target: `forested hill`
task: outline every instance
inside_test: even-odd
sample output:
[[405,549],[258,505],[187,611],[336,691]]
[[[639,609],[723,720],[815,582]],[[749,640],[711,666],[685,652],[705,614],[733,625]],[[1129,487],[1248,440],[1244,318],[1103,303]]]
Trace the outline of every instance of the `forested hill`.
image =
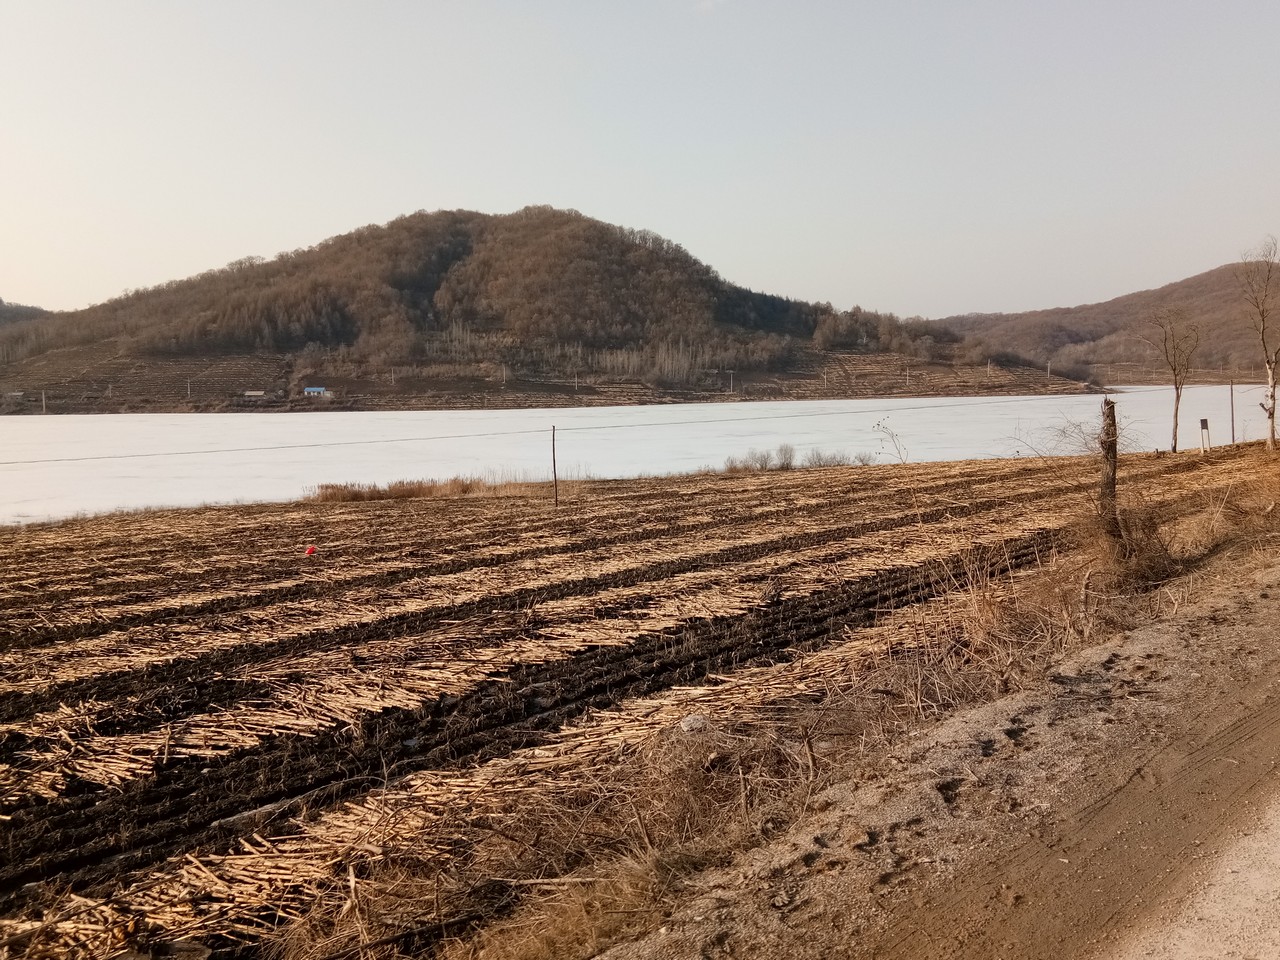
[[504,363],[524,368],[617,367],[627,353],[632,368],[657,363],[659,350],[684,354],[690,366],[762,367],[786,359],[787,337],[811,337],[823,312],[819,307],[735,288],[677,245],[648,232],[615,227],[572,212],[529,207],[506,217],[460,212],[419,213],[357,231],[267,260],[251,256],[197,276],[134,292],[88,309],[52,315],[6,329],[0,336],[0,363],[55,350],[110,340],[123,352],[144,356],[311,352],[349,366],[387,368],[395,365]]
[[0,325],[37,318],[45,315],[46,311],[36,307],[6,302],[0,298]]
[[1159,309],[1179,306],[1202,329],[1201,344],[1193,364],[1200,368],[1237,367],[1245,369],[1258,362],[1257,336],[1250,327],[1237,280],[1235,265],[1227,265],[1154,289],[1133,293],[1101,303],[1012,314],[973,314],[946,318],[938,322],[980,348],[987,344],[999,344],[1021,355],[1058,366],[1101,366],[1110,364],[1151,362],[1156,352],[1143,338],[1152,336],[1146,319]]
[[[151,405],[231,397],[263,390],[270,397],[297,398],[307,383],[348,384],[347,394],[366,393],[385,381],[388,392],[488,391],[488,384],[636,384],[649,391],[723,392],[765,377],[813,375],[832,385],[831,371],[816,373],[831,354],[894,355],[892,373],[909,393],[927,389],[919,374],[912,388],[911,363],[953,359],[958,338],[922,321],[899,322],[894,316],[790,300],[734,286],[676,244],[651,233],[607,224],[571,211],[532,207],[500,217],[465,211],[418,213],[357,230],[268,260],[252,256],[190,278],[132,292],[87,309],[36,316],[0,326],[0,384],[12,398],[37,390],[89,400],[129,395]],[[985,358],[968,350],[964,358],[992,377]],[[854,392],[865,393],[874,384],[863,372]]]

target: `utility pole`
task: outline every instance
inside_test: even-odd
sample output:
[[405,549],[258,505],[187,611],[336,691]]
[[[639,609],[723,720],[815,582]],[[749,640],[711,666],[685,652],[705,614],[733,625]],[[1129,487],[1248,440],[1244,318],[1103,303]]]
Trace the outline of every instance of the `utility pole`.
[[551,446],[553,473],[554,506],[558,508],[558,475],[556,463],[556,429],[554,424],[551,429]]
[[46,394],[42,389],[41,394],[42,414],[47,412]]
[[1230,403],[1231,425],[1231,442],[1233,446],[1236,444],[1236,424],[1234,408],[1234,380],[1230,381]]

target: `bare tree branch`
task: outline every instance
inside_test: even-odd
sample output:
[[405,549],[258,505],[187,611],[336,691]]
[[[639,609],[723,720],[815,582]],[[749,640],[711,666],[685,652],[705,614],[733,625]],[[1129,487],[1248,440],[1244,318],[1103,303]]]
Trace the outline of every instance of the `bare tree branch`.
[[1266,412],[1269,426],[1267,449],[1274,450],[1276,445],[1276,372],[1280,359],[1280,330],[1276,329],[1276,302],[1280,292],[1280,265],[1276,236],[1268,236],[1259,246],[1245,253],[1236,268],[1235,276],[1247,309],[1249,320],[1260,341],[1267,378],[1267,385],[1262,408]]
[[1192,359],[1200,343],[1200,332],[1198,326],[1190,321],[1185,310],[1177,305],[1158,310],[1146,318],[1145,322],[1151,329],[1151,336],[1139,336],[1143,341],[1154,347],[1171,372],[1175,396],[1174,401],[1171,452],[1176,453],[1178,448],[1178,416],[1182,392],[1191,368]]

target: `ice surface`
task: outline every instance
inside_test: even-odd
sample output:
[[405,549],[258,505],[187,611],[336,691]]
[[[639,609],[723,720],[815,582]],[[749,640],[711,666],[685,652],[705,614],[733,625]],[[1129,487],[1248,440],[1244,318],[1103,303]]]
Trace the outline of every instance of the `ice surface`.
[[[1097,429],[1099,396],[979,397],[766,402],[500,411],[249,414],[148,414],[0,417],[0,523],[27,522],[130,508],[296,499],[318,484],[494,474],[535,479],[550,477],[550,427],[556,426],[560,475],[616,478],[720,468],[728,457],[789,442],[800,458],[811,449],[873,454],[879,462],[899,462],[895,439],[910,462],[1081,453],[1079,437]],[[1130,388],[1114,395],[1125,441],[1131,450],[1168,449],[1172,388]],[[1186,387],[1180,414],[1180,447],[1199,447],[1199,419],[1208,418],[1214,445],[1231,441],[1228,386]],[[1262,438],[1261,386],[1236,388],[1237,440]]]

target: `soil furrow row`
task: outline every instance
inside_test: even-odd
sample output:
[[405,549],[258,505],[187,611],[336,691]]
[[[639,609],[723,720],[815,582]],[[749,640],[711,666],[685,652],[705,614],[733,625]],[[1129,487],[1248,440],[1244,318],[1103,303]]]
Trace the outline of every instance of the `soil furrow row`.
[[[80,621],[47,627],[39,623],[27,626],[12,615],[4,649],[16,650],[93,637],[141,625],[227,613],[288,600],[332,594],[336,590],[385,585],[424,576],[441,576],[563,553],[570,554],[636,543],[656,537],[685,537],[720,527],[725,520],[715,515],[709,519],[683,522],[668,519],[648,527],[629,516],[625,525],[612,516],[612,534],[526,548],[505,547],[487,555],[483,549],[469,549],[464,556],[441,562],[423,562],[425,557],[407,563],[404,556],[390,557],[385,544],[377,557],[364,558],[363,563],[387,563],[399,569],[301,579],[296,555],[280,571],[284,585],[259,587],[231,582],[222,587],[223,595],[204,601],[174,603],[159,601],[139,588],[124,597],[133,596],[155,608],[131,612],[89,610]],[[788,522],[833,511],[848,513],[873,500],[883,500],[886,489],[856,491],[837,505],[819,500],[805,510],[786,504],[758,507],[734,517],[737,523],[766,521],[770,516],[787,518]],[[914,497],[938,496],[967,485],[974,492],[991,483],[951,480],[912,489]],[[519,531],[523,539],[564,525],[562,520],[552,520],[541,529]],[[165,571],[161,575],[171,591],[186,578],[174,577]],[[206,572],[186,581],[198,583],[207,591],[212,581]],[[1038,477],[1047,473],[1042,467],[1028,467],[1021,475]],[[43,610],[48,610],[49,597],[38,596]],[[116,594],[112,604],[122,606],[125,600]],[[1001,486],[1008,488],[1013,477],[1001,481]],[[410,556],[429,552],[421,549],[410,551]],[[502,542],[506,538],[496,537],[486,542]]]
[[[390,710],[361,722],[355,735],[340,730],[314,738],[282,738],[247,754],[206,763],[184,762],[96,802],[78,806],[74,797],[13,818],[7,832],[8,866],[0,868],[0,889],[9,903],[23,884],[51,879],[80,888],[118,879],[121,872],[142,869],[185,848],[224,844],[253,823],[226,824],[227,818],[268,805],[325,791],[325,804],[367,789],[369,779],[436,767],[475,763],[533,743],[587,709],[613,706],[621,700],[821,645],[850,624],[868,624],[877,613],[947,591],[964,580],[973,563],[962,553],[900,570],[812,597],[781,601],[738,617],[692,622],[679,629],[638,638],[628,647],[592,648],[559,663],[521,666],[453,702],[443,700],[414,711]],[[1052,533],[1044,532],[991,552],[985,560],[994,572],[1028,563],[1051,545]]]
[[[268,637],[165,660],[38,687],[0,692],[0,722],[14,722],[57,707],[59,703],[90,699],[106,700],[156,686],[164,686],[196,676],[240,671],[249,664],[306,651],[323,651],[361,643],[380,636],[419,632],[445,621],[465,620],[499,611],[523,611],[539,603],[595,593],[614,587],[663,580],[703,567],[733,565],[772,553],[790,552],[842,540],[854,541],[859,537],[908,524],[926,525],[951,516],[975,516],[987,511],[1011,509],[1009,499],[1003,497],[963,504],[949,505],[796,535],[792,534],[637,567],[628,567],[600,576],[571,577],[557,583],[522,587],[458,604],[447,603],[343,626]],[[1022,506],[1063,495],[1070,487],[1048,487],[1022,498]],[[127,651],[129,641],[122,636],[119,646]]]

